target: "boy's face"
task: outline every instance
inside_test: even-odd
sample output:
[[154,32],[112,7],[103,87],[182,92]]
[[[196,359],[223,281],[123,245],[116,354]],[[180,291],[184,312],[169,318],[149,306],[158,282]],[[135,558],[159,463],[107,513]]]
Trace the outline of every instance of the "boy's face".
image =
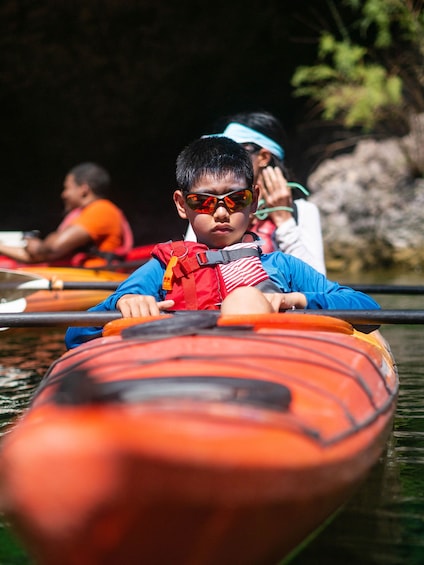
[[[212,248],[220,248],[240,242],[250,223],[250,215],[256,211],[258,196],[258,188],[254,186],[252,194],[233,191],[242,191],[249,188],[246,181],[230,173],[219,179],[209,175],[204,176],[192,189],[191,194],[207,193],[211,195],[221,196],[229,195],[227,202],[223,199],[217,199],[199,196],[200,201],[206,201],[210,204],[209,213],[201,213],[191,208],[187,202],[187,196],[179,190],[174,191],[174,201],[180,217],[189,221],[197,237],[198,242],[205,244]],[[233,201],[237,204],[234,211],[230,211]],[[231,200],[232,194],[234,192],[234,200]]]

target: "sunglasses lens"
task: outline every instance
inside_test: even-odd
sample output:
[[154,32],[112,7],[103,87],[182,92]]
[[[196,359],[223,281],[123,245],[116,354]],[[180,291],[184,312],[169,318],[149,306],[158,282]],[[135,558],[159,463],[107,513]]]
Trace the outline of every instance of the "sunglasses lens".
[[244,189],[236,192],[230,196],[225,196],[224,199],[225,204],[229,211],[232,212],[240,210],[246,207],[251,204],[253,199],[253,195],[252,191],[248,189]]
[[186,196],[186,202],[189,207],[193,210],[199,213],[206,214],[213,214],[214,211],[217,204],[217,198],[213,196],[208,195],[199,193],[200,194],[195,194],[191,193]]
[[253,192],[249,189],[240,189],[242,190],[234,191],[221,197],[219,197],[205,193],[190,193],[185,196],[186,203],[192,210],[198,213],[213,215],[219,202],[223,202],[230,213],[241,210],[252,203],[253,199]]

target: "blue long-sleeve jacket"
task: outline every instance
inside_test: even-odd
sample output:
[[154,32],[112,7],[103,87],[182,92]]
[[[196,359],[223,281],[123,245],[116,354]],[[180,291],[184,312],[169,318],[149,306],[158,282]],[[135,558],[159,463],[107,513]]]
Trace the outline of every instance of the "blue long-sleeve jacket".
[[[272,253],[261,255],[261,261],[271,280],[279,287],[282,292],[301,292],[307,297],[307,309],[379,309],[380,307],[372,298],[365,294],[331,281],[304,262],[292,256],[277,251]],[[134,272],[123,282],[119,286],[115,292],[105,300],[89,310],[92,311],[111,311],[116,310],[116,304],[120,297],[127,294],[137,294],[154,296],[157,301],[165,300],[167,292],[162,289],[162,282],[165,270],[165,266],[158,260],[154,258]],[[96,337],[101,337],[102,327],[72,327],[67,330],[65,337],[66,346],[70,349]]]

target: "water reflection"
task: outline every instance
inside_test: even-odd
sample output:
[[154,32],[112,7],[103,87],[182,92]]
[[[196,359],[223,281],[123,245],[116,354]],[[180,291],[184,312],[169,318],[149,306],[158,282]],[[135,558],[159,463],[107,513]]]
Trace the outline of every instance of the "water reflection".
[[18,416],[22,411],[27,402],[30,395],[40,380],[38,375],[32,371],[4,367],[0,365],[0,433],[3,433],[11,420]]
[[[22,329],[12,329],[0,332],[1,347],[0,352],[0,435],[6,433],[11,424],[23,411],[28,404],[33,391],[52,362],[65,351],[63,339],[64,332],[52,329],[45,329],[41,328],[36,330]],[[0,520],[0,565],[29,565],[34,563],[17,541],[5,522]]]
[[53,360],[62,354],[65,350],[63,339],[64,332],[50,329],[25,330],[21,329],[10,329],[0,333],[1,344],[0,357],[0,433],[4,433],[10,423],[25,407],[28,403],[32,393],[38,384],[41,378]]
[[[373,470],[362,487],[329,526],[299,555],[292,561],[292,565],[342,564],[348,565],[422,565],[424,561],[424,453],[423,447],[424,421],[422,347],[423,347],[422,328],[409,326],[386,326],[383,332],[390,344],[398,364],[401,384],[393,431],[387,446],[387,450]],[[410,307],[407,303],[403,306],[396,305],[391,307]]]
[[[424,405],[423,331],[421,326],[394,326],[384,326],[383,333],[390,343],[398,364],[401,384],[397,410],[392,433],[386,451],[361,488],[327,528],[291,561],[293,565],[409,565],[422,565],[424,558]],[[26,405],[32,392],[50,363],[64,352],[63,331],[47,330],[11,330],[0,334],[3,346],[0,355],[0,425],[6,426]],[[31,561],[0,522],[0,563],[10,565],[29,565]],[[376,297],[385,308],[420,308],[421,297],[390,297]]]

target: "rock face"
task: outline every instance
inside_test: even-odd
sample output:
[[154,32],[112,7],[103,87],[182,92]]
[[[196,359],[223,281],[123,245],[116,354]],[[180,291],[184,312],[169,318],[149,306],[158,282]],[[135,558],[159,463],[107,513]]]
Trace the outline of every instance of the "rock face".
[[415,128],[405,138],[393,138],[382,141],[364,140],[359,142],[353,153],[322,162],[307,180],[312,193],[310,200],[320,208],[327,267],[332,271],[356,272],[371,268],[394,266],[416,271],[424,268],[424,178],[417,177],[417,165],[421,152],[424,157],[424,136],[420,133],[423,128]]

